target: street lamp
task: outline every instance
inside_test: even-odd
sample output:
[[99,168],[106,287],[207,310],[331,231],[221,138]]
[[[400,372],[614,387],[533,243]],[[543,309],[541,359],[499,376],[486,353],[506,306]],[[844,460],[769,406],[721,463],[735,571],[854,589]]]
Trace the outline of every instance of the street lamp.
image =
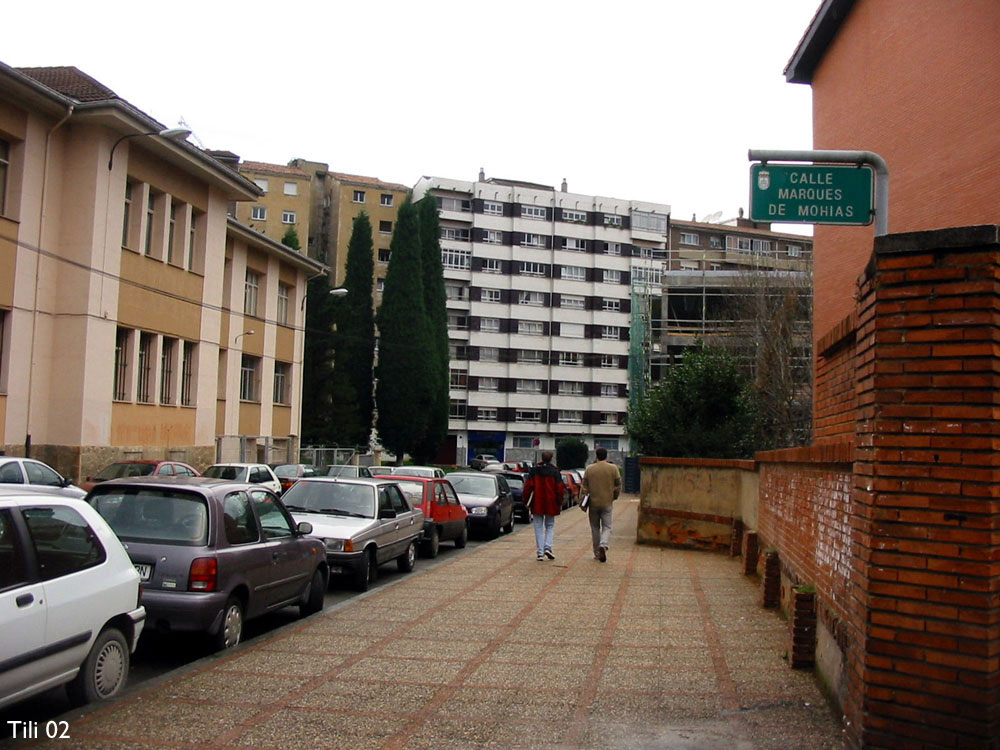
[[[341,287],[333,288],[328,291],[328,294],[335,297],[342,297],[347,295],[349,291],[347,288]],[[300,309],[304,309],[305,302],[308,295],[303,295],[300,305]]]
[[234,339],[234,345],[237,344],[240,338],[249,335],[255,334],[255,330],[252,329],[237,335]]
[[156,135],[171,140],[178,141],[182,141],[191,135],[191,130],[187,128],[169,128],[156,131],[128,134],[122,136],[114,143],[110,153],[108,167],[109,171],[112,169],[114,152],[119,144],[124,140],[135,137]]

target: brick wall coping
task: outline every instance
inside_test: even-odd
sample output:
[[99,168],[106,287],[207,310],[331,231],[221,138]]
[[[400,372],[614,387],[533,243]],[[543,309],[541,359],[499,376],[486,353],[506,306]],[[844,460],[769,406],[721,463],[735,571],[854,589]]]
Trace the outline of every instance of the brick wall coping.
[[830,356],[840,347],[855,341],[857,322],[856,312],[852,312],[817,340],[815,346],[816,351],[819,356]]
[[992,224],[979,225],[893,234],[877,237],[874,241],[875,253],[881,255],[899,254],[948,250],[960,250],[1000,245],[1000,225]]
[[850,442],[832,442],[808,446],[759,452],[754,455],[757,463],[797,463],[852,464],[855,460],[854,444]]
[[641,457],[639,465],[655,465],[685,467],[730,468],[751,471],[756,471],[756,462],[752,460],[726,459],[695,458],[647,457]]

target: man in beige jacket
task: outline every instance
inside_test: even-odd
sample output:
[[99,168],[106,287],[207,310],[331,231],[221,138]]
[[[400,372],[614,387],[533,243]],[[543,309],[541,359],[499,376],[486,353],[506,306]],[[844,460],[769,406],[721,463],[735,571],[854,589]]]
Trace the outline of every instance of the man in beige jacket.
[[586,468],[582,482],[581,493],[589,495],[588,513],[592,534],[593,546],[595,559],[606,562],[612,527],[613,501],[619,497],[622,485],[619,468],[607,461],[607,450],[599,446],[595,451],[597,461]]

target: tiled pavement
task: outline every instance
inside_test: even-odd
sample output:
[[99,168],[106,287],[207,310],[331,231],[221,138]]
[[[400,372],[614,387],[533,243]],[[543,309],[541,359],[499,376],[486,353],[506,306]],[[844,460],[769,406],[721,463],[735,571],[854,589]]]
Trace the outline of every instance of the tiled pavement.
[[71,742],[53,741],[55,747],[109,750],[157,748],[335,748],[397,750],[477,748],[675,748],[683,750],[778,748],[782,750],[843,748],[841,729],[808,673],[793,671],[784,659],[786,624],[777,614],[760,609],[758,588],[741,574],[738,562],[723,555],[635,545],[637,500],[626,496],[616,503],[614,535],[607,564],[593,560],[586,515],[573,508],[556,519],[555,562],[537,562],[530,528],[455,556],[400,580],[216,659],[208,658],[120,701],[70,718]]

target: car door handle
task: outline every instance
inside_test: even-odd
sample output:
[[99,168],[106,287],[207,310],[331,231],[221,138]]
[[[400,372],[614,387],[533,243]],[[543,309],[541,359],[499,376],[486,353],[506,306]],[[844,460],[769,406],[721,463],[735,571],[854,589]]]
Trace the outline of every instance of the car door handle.
[[272,551],[272,559],[274,560],[278,560],[279,556],[279,552],[278,551],[274,551],[273,553]]
[[21,608],[25,607],[31,604],[34,600],[34,596],[30,593],[26,593],[17,597],[15,601],[17,606]]

